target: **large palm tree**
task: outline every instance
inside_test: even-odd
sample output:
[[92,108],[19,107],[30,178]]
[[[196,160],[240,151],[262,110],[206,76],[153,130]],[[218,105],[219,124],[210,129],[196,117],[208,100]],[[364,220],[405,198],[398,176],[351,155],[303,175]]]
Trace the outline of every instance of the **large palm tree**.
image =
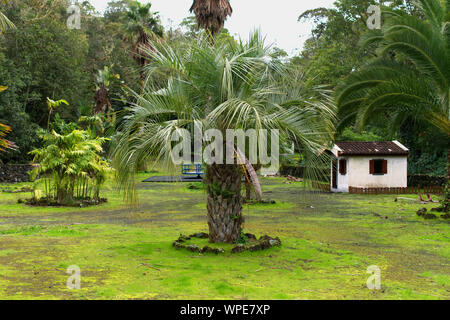
[[96,79],[96,92],[94,98],[95,104],[92,109],[92,114],[97,115],[95,114],[102,113],[107,117],[111,114],[111,103],[109,95],[109,88],[113,81],[120,78],[120,74],[113,74],[112,69],[113,66],[109,67],[110,66],[105,66],[103,70],[99,70]]
[[141,80],[145,81],[145,73],[143,69],[147,63],[147,57],[144,56],[144,48],[151,49],[151,42],[163,36],[163,28],[161,24],[160,19],[156,12],[151,11],[152,3],[142,4],[137,1],[133,1],[128,4],[128,10],[126,16],[126,22],[123,28],[129,40],[133,43],[132,54],[136,62],[141,68]]
[[[393,128],[398,130],[406,120],[427,121],[450,137],[450,0],[419,0],[414,3],[423,14],[423,18],[415,17],[399,11],[391,11],[382,31],[377,34],[370,34],[362,40],[363,44],[379,42],[379,58],[351,75],[348,79],[337,91],[337,102],[341,113],[342,125],[356,119],[356,123],[361,127],[371,120],[380,116],[389,118]],[[447,177],[450,179],[450,165]]]
[[[221,41],[213,45],[206,36],[188,43],[182,48],[175,48],[162,44],[155,45],[155,51],[148,50],[148,54],[152,56],[152,63],[147,66],[149,74],[164,71],[171,75],[167,87],[155,89],[147,87],[143,95],[136,94],[137,102],[129,108],[113,156],[113,163],[117,171],[120,185],[132,199],[135,195],[135,184],[134,175],[140,163],[151,160],[171,162],[171,152],[174,146],[171,137],[174,132],[182,133],[181,129],[186,129],[192,133],[195,127],[203,126],[203,130],[217,129],[224,133],[226,129],[278,129],[281,141],[290,140],[302,145],[306,153],[314,155],[332,139],[333,125],[333,109],[325,103],[318,100],[305,100],[300,96],[293,97],[273,81],[275,72],[281,79],[286,71],[281,64],[271,59],[268,48],[264,46],[261,35],[257,32],[250,36],[247,44]],[[216,163],[206,165],[205,181],[207,188],[207,217],[211,242],[234,242],[240,237],[243,222],[242,209],[241,183],[245,169],[237,162],[228,165]],[[237,146],[233,146],[236,151],[236,158],[244,155],[249,158],[247,150],[236,150]],[[264,146],[268,139],[260,136],[260,140]],[[203,147],[211,142],[202,141]]]
[[208,31],[213,37],[221,31],[228,16],[231,16],[233,11],[231,6],[228,0],[194,0],[192,5],[190,9],[190,12],[195,14],[198,26]]
[[[228,0],[194,0],[194,1],[190,9],[190,13],[194,13],[198,28],[202,28],[210,35],[210,39],[212,43],[215,41],[215,37],[223,28],[227,18],[232,15],[233,10]],[[262,201],[262,193],[260,184],[256,170],[261,166],[258,165],[254,167],[245,157],[245,155],[241,155],[244,157],[245,167],[245,175],[246,181],[245,185],[246,191],[246,201],[251,200],[251,192],[254,188],[258,200]]]

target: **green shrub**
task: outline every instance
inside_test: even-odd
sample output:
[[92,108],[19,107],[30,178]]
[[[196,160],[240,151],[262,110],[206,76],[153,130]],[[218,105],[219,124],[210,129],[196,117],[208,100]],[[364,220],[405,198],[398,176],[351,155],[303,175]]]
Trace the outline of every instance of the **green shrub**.
[[[101,158],[102,144],[108,139],[98,137],[92,138],[88,131],[75,129],[71,123],[65,126],[59,122],[61,133],[56,132],[54,129],[50,132],[42,130],[38,133],[44,144],[42,148],[33,150],[31,153],[34,157],[34,161],[40,165],[32,172],[35,178],[38,174],[44,181],[46,198],[55,200],[60,204],[71,204],[77,200],[81,200],[90,198],[99,199],[100,190],[106,179],[107,173],[110,170],[106,161]],[[72,130],[69,133],[68,127]]]

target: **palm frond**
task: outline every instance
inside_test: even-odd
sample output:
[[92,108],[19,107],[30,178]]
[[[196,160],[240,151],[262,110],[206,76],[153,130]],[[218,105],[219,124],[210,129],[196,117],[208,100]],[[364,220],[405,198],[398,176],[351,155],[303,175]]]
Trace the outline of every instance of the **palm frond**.
[[213,35],[219,32],[223,27],[227,17],[232,15],[233,11],[231,6],[228,0],[194,0],[193,4],[190,9],[190,12],[195,14],[198,26],[199,27],[209,31]]
[[434,0],[418,0],[417,5],[425,17],[424,19],[398,12],[389,16],[380,35],[367,37],[364,41],[369,42],[377,40],[380,45],[381,58],[363,67],[349,76],[345,83],[336,89],[336,98],[339,109],[341,124],[348,123],[353,120],[360,126],[364,125],[370,120],[374,120],[381,117],[392,121],[393,129],[397,131],[406,120],[421,121],[426,121],[448,134],[448,119],[450,119],[450,92],[449,88],[450,70],[450,53],[448,27],[449,20],[448,7],[448,1]]
[[3,32],[7,31],[9,29],[15,29],[16,27],[13,22],[11,22],[0,10],[0,31]]
[[[128,108],[112,155],[114,159],[113,164],[117,169],[118,183],[130,200],[136,199],[134,175],[140,163],[151,160],[161,162],[167,167],[174,167],[171,156],[174,144],[171,138],[174,132],[187,139],[186,132],[193,133],[195,128],[202,127],[204,131],[213,128],[224,132],[228,129],[241,130],[256,129],[279,130],[280,140],[295,142],[303,146],[306,152],[317,152],[327,146],[333,135],[335,118],[334,107],[326,91],[321,88],[308,89],[303,92],[304,96],[299,96],[298,84],[280,81],[288,76],[285,69],[272,60],[269,47],[265,46],[263,38],[259,32],[252,33],[247,42],[211,44],[206,34],[201,35],[181,48],[177,48],[161,43],[152,43],[154,50],[145,50],[153,62],[147,66],[148,75],[164,71],[170,73],[170,79],[164,88],[155,88],[148,85],[142,94],[134,93],[136,102]],[[243,157],[248,158],[248,150],[241,150]],[[266,138],[267,145],[270,145],[270,138]]]

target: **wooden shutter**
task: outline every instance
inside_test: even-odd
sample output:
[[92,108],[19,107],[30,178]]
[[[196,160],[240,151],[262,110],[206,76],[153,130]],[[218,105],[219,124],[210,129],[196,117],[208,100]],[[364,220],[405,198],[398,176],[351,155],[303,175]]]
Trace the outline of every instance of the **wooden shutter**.
[[388,173],[387,168],[387,160],[383,160],[382,169],[383,174],[387,174]]
[[336,189],[337,187],[337,160],[333,160],[332,163],[332,188]]
[[369,164],[370,170],[369,168],[369,173],[373,175],[375,172],[375,162],[374,160],[370,160],[370,166]]
[[347,160],[343,159],[342,158],[339,162],[339,173],[342,175],[346,175],[347,171]]

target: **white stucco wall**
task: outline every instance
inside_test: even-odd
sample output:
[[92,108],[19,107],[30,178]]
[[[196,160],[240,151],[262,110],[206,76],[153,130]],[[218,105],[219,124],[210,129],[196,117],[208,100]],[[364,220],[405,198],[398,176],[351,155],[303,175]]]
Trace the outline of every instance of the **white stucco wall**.
[[[338,166],[340,159],[347,159],[347,174],[343,175],[339,174],[339,167],[338,170],[337,178],[338,188],[336,189],[332,189],[332,191],[339,192],[348,192],[350,187],[362,187],[366,188],[377,187],[407,187],[407,156],[354,156],[350,157],[338,157]],[[387,169],[388,173],[384,175],[374,175],[370,174],[370,160],[379,160],[387,160]]]

